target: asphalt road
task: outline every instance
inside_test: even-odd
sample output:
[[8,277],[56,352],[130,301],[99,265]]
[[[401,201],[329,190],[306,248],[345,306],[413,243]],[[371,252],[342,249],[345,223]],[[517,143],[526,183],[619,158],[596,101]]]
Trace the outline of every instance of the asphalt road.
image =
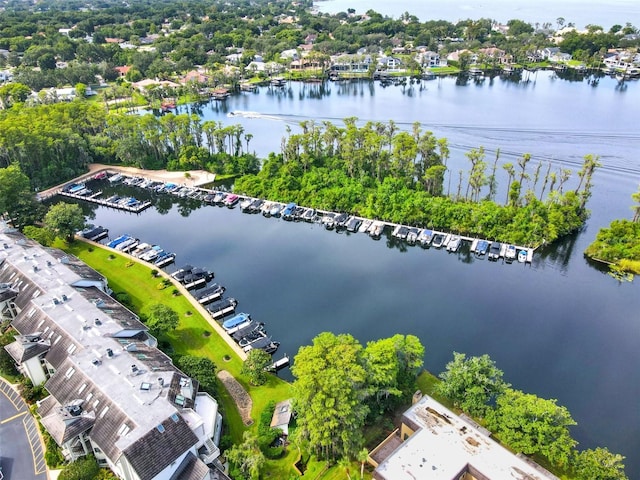
[[0,464],[5,480],[47,480],[46,467],[43,456],[44,450],[37,430],[37,426],[26,405],[22,399],[4,380],[0,378]]

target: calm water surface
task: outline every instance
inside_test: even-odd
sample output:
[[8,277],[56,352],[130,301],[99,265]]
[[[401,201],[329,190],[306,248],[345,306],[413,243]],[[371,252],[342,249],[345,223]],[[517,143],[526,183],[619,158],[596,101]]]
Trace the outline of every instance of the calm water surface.
[[640,166],[636,156],[640,146],[636,115],[640,104],[637,81],[621,88],[614,79],[601,78],[597,86],[563,80],[545,72],[531,73],[527,83],[513,83],[499,79],[461,86],[450,78],[412,86],[383,88],[366,83],[319,85],[290,84],[284,91],[264,88],[258,93],[229,98],[225,105],[213,104],[192,108],[206,119],[242,124],[254,137],[250,146],[261,154],[279,148],[282,135],[301,120],[335,120],[354,115],[365,121],[393,121],[407,129],[416,120],[453,144],[451,167],[457,176],[457,168],[466,168],[464,149],[484,145],[492,158],[494,148],[502,148],[504,161],[515,161],[518,155],[530,151],[536,161],[551,161],[554,168],[575,168],[586,153],[600,154],[603,166],[594,176],[594,193],[589,205],[593,213],[583,232],[537,253],[532,266],[495,264],[469,256],[400,245],[388,238],[376,242],[361,234],[337,234],[309,224],[291,223],[221,208],[163,199],[160,212],[151,209],[138,216],[98,207],[93,222],[110,227],[113,236],[126,232],[179,253],[178,264],[188,263],[213,269],[229,295],[240,300],[240,309],[265,322],[271,335],[282,343],[277,355],[294,353],[321,331],[349,332],[363,342],[400,333],[417,335],[426,347],[425,367],[440,373],[455,351],[476,355],[489,353],[515,388],[553,399],[568,408],[579,425],[573,431],[582,448],[604,446],[626,455],[629,477],[640,478],[640,408],[640,348],[640,296],[637,282],[620,284],[588,263],[581,254],[599,229],[615,218],[630,216],[631,195],[640,181]]
[[417,16],[420,21],[437,20],[446,20],[454,23],[460,20],[470,19],[489,18],[504,23],[511,19],[520,19],[532,24],[550,22],[555,29],[557,18],[562,17],[568,22],[574,23],[577,28],[581,29],[590,24],[599,25],[608,30],[614,24],[624,25],[629,22],[638,27],[640,23],[640,4],[634,0],[610,0],[606,2],[595,0],[537,0],[533,1],[515,0],[448,0],[444,1],[432,0],[399,0],[392,2],[381,0],[327,0],[315,2],[315,6],[322,12],[331,13],[345,12],[350,8],[354,8],[359,15],[371,9],[386,16],[397,18],[405,12]]

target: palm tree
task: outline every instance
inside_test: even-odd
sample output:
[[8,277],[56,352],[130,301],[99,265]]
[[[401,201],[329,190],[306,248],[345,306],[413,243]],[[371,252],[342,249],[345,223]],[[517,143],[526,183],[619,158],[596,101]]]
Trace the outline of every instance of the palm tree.
[[638,191],[632,194],[632,199],[638,204],[631,207],[634,211],[634,216],[632,222],[636,223],[640,222],[640,186],[639,184]]
[[514,167],[512,163],[507,163],[502,166],[502,168],[507,172],[508,176],[507,195],[506,204],[510,203],[509,202],[509,195],[511,184],[515,175],[515,171]]

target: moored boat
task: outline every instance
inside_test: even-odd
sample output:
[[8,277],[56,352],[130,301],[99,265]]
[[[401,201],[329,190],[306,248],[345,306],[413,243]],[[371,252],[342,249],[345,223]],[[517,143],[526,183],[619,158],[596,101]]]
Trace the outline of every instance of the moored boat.
[[460,247],[461,243],[462,240],[460,236],[456,235],[452,235],[446,247],[448,252],[452,252],[453,253],[457,252]]
[[505,254],[505,258],[508,263],[512,262],[516,259],[517,253],[516,247],[513,245],[508,245],[506,248]]
[[502,250],[502,244],[499,242],[495,241],[493,242],[492,242],[489,248],[488,259],[492,261],[496,261],[499,259],[501,248]]
[[476,254],[480,256],[482,256],[486,254],[488,250],[489,246],[489,242],[485,240],[479,240],[476,247]]
[[207,306],[207,309],[213,318],[220,318],[234,312],[236,307],[238,303],[234,298],[231,297],[227,298],[222,298],[217,301],[212,303]]
[[445,235],[443,234],[438,233],[434,235],[432,242],[432,246],[435,248],[440,248],[443,246],[445,239]]
[[223,203],[229,208],[233,208],[238,202],[239,200],[239,196],[235,194],[229,194],[225,199]]
[[406,238],[407,243],[411,244],[409,245],[414,245],[417,241],[417,239],[421,231],[417,228],[409,228]]
[[243,348],[244,352],[248,352],[253,349],[261,349],[267,353],[272,354],[276,352],[280,344],[277,342],[272,341],[270,337],[265,337]]
[[421,246],[425,248],[429,246],[430,245],[433,238],[433,234],[432,230],[428,229],[423,229],[420,233],[417,239]]
[[249,314],[243,312],[238,314],[223,322],[222,326],[227,332],[230,335],[241,328],[246,326],[251,322],[251,318]]
[[238,341],[244,337],[254,332],[260,331],[265,332],[264,326],[264,322],[253,322],[252,324],[242,328],[237,331],[231,335],[234,340]]
[[346,223],[346,227],[347,231],[352,232],[354,233],[358,231],[359,228],[361,223],[361,219],[357,217],[353,216],[348,219]]
[[359,233],[367,233],[369,230],[373,222],[372,220],[368,219],[364,219],[361,224],[358,230]]
[[374,221],[371,226],[368,232],[371,238],[378,239],[381,237],[384,230],[384,226],[385,226],[384,222],[380,221]]
[[176,254],[171,252],[163,252],[155,259],[153,263],[157,266],[161,268],[174,262],[176,257]]
[[525,250],[520,250],[518,253],[517,260],[518,258],[518,262],[523,263],[525,263],[527,259],[527,251]]
[[226,288],[216,283],[213,284],[208,286],[200,291],[194,295],[196,299],[199,303],[204,304],[211,302],[218,299],[222,296]]
[[111,241],[107,243],[107,246],[111,248],[115,248],[121,243],[133,237],[127,234],[124,234]]

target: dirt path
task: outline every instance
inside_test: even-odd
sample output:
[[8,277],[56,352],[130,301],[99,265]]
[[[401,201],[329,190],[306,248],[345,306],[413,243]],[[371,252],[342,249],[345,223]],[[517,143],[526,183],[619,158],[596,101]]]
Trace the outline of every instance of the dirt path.
[[252,403],[252,399],[241,384],[228,372],[224,370],[220,370],[217,375],[233,398],[239,411],[244,424],[248,426],[254,422],[251,417]]

